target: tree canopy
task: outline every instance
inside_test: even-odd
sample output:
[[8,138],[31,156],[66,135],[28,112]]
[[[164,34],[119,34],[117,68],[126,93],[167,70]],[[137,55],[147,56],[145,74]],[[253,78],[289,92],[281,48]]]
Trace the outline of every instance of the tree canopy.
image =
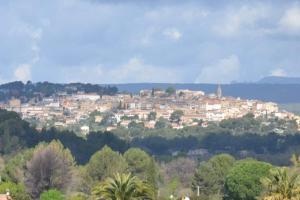
[[52,189],[53,190],[49,190],[42,193],[40,197],[40,200],[65,200],[64,196],[60,191]]
[[141,180],[136,177],[131,175],[132,174],[118,174],[118,173],[113,176],[113,178],[108,178],[98,186],[95,187],[93,191],[93,196],[94,194],[96,200],[100,199],[113,200],[154,200],[154,193],[151,186],[147,184],[142,182]]
[[68,186],[72,179],[72,175],[74,167],[74,159],[71,153],[68,149],[64,149],[63,145],[60,142],[54,141],[47,145],[41,144],[34,150],[33,155],[31,159],[27,164],[25,175],[25,184],[29,192],[34,199],[39,197],[42,192],[50,189],[54,189],[65,190]]
[[110,147],[106,146],[99,151],[94,154],[91,158],[89,162],[86,167],[87,176],[92,177],[90,178],[94,181],[101,181],[108,177],[109,177],[116,173],[122,173],[127,171],[128,169],[128,165],[126,161],[122,156],[120,153],[113,151]]
[[235,159],[231,156],[227,154],[221,154],[213,157],[209,160],[205,162],[202,162],[196,172],[194,177],[193,186],[194,191],[198,191],[197,190],[199,186],[200,193],[202,193],[208,196],[218,194],[224,195],[224,187],[226,176],[233,166],[235,162]]
[[269,171],[273,167],[267,163],[254,160],[243,160],[237,162],[229,172],[225,180],[225,199],[236,200],[255,200],[259,196],[263,189],[261,182],[261,179],[270,175]]

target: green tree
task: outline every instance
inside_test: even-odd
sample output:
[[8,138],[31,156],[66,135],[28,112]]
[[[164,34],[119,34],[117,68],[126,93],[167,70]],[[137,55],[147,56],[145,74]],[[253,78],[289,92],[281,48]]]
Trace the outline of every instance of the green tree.
[[31,199],[29,195],[26,193],[24,185],[20,184],[16,184],[12,182],[4,182],[0,183],[0,194],[5,194],[7,190],[8,189],[12,198],[18,200],[29,200]]
[[151,96],[154,97],[155,95],[155,89],[153,87],[151,91]]
[[128,163],[129,171],[133,174],[144,180],[148,177],[146,177],[146,172],[147,168],[150,164],[151,160],[151,158],[147,153],[140,149],[136,148],[131,148],[124,153],[124,157]]
[[108,177],[111,177],[113,174],[126,172],[128,168],[128,165],[126,161],[121,154],[112,150],[110,147],[106,146],[99,151],[94,154],[91,158],[89,162],[86,166],[86,175],[92,180],[92,184],[93,184],[98,181],[101,181]]
[[225,183],[225,199],[236,200],[255,200],[261,193],[263,188],[261,183],[261,179],[269,176],[270,174],[269,172],[272,167],[269,163],[261,162],[254,160],[243,160],[238,162],[237,162],[229,172],[226,178]]
[[224,187],[225,179],[229,171],[233,166],[235,162],[235,159],[231,156],[227,154],[221,154],[213,157],[209,160],[206,162],[201,163],[199,167],[194,176],[192,187],[195,192],[199,187],[201,193],[207,196],[215,195],[216,194],[221,194],[221,196],[224,192]]
[[142,122],[138,122],[132,121],[128,124],[128,128],[131,136],[135,137],[141,135],[145,130],[144,123]]
[[190,194],[190,189],[193,176],[197,166],[197,162],[194,160],[186,158],[180,157],[182,158],[175,159],[171,161],[161,165],[160,170],[161,168],[160,175],[161,181],[159,187],[159,194],[160,198],[167,199],[169,199],[169,196],[172,195],[174,196],[174,199],[178,199],[175,197],[180,197],[182,195]]
[[169,194],[173,195],[178,196],[177,192],[179,188],[180,184],[179,178],[177,177],[175,177],[171,179],[170,182],[167,183],[167,187]]
[[129,171],[134,175],[138,177],[142,180],[147,182],[149,184],[155,189],[157,185],[158,173],[157,167],[154,159],[145,152],[143,150],[136,148],[130,148],[129,150],[125,152],[124,157],[125,158],[127,162],[129,167]]
[[151,111],[148,115],[148,121],[155,120],[156,120],[156,117],[157,113],[152,111],[152,113]]
[[73,157],[71,153],[68,149],[64,149],[63,145],[60,142],[54,141],[47,145],[42,144],[37,146],[34,151],[32,158],[27,164],[27,169],[25,175],[25,183],[27,190],[31,195],[35,199],[39,197],[42,192],[52,189],[56,189],[63,190],[67,189],[72,179],[73,171],[75,162]]
[[69,200],[87,200],[88,198],[88,196],[83,194],[77,194],[75,195],[70,196],[72,197],[66,198]]
[[300,156],[295,154],[293,154],[290,160],[292,163],[294,168],[295,167],[300,167]]
[[173,87],[169,87],[164,91],[166,92],[168,96],[170,96],[176,93],[176,89]]
[[102,120],[101,120],[100,124],[104,126],[109,126],[115,123],[116,123],[116,119],[114,117],[113,113],[105,113]]
[[300,199],[300,192],[299,175],[295,173],[290,173],[288,169],[286,168],[274,168],[276,169],[271,169],[270,173],[270,177],[267,177],[261,180],[265,190],[262,199],[265,200],[296,200]]
[[174,123],[179,123],[181,120],[181,118],[184,114],[182,110],[176,110],[171,114],[170,119],[170,121]]
[[240,118],[232,119],[228,119],[222,120],[219,124],[220,127],[231,130],[234,134],[239,133],[245,133],[245,131],[252,131],[256,132],[260,131],[260,127],[261,123],[262,122],[257,119],[253,117],[255,116],[251,113],[249,113]]
[[25,179],[24,174],[25,176],[26,164],[32,157],[33,153],[33,149],[27,149],[21,152],[20,152],[10,159],[7,162],[5,166],[2,175],[3,173],[3,177],[2,178],[8,181],[11,181],[15,183],[23,183]]
[[65,200],[65,197],[64,196],[60,191],[56,190],[49,190],[44,192],[43,192],[40,197],[40,200]]
[[5,165],[4,163],[6,162],[4,160],[1,156],[0,154],[0,175],[3,169],[4,169]]
[[168,120],[167,120],[162,117],[160,117],[155,124],[155,128],[158,129],[166,128],[169,127],[169,123]]
[[155,198],[155,194],[151,186],[143,182],[139,179],[137,177],[133,176],[130,174],[121,174],[117,173],[113,178],[108,178],[98,186],[94,187],[93,194],[96,200],[104,199],[109,200],[151,200]]
[[157,189],[157,184],[159,175],[157,165],[154,158],[152,157],[151,157],[149,165],[147,166],[146,175],[147,179],[146,177],[147,184],[148,183],[155,189]]
[[164,182],[170,182],[176,178],[180,184],[182,188],[190,188],[193,176],[197,166],[197,162],[194,160],[186,158],[181,158],[175,159],[170,162],[166,163],[162,168],[164,177]]

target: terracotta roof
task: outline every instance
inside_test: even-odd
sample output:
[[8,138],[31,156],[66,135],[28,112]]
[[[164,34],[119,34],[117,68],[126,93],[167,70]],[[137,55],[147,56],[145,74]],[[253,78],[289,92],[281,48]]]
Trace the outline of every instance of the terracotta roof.
[[0,200],[12,200],[10,197],[5,194],[0,194]]

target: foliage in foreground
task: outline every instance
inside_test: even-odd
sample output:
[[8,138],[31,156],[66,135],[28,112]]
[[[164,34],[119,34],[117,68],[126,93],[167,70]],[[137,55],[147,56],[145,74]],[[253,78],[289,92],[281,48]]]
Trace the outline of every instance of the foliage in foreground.
[[55,190],[51,189],[53,190],[46,191],[41,194],[40,199],[41,200],[65,200],[64,196],[60,191],[53,189]]
[[25,180],[25,184],[30,195],[35,199],[39,197],[42,192],[46,190],[53,189],[65,190],[68,186],[71,181],[74,168],[74,159],[71,154],[69,150],[65,149],[61,143],[54,141],[47,145],[42,144],[37,147],[34,152],[31,160],[27,164],[27,170]]
[[9,189],[9,191],[13,199],[20,200],[29,200],[31,199],[29,195],[27,194],[23,185],[21,184],[17,184],[10,182],[3,182],[5,183],[0,183],[0,194],[4,194],[8,191],[6,190]]
[[273,165],[264,162],[260,162],[255,160],[243,160],[236,163],[230,171],[226,177],[225,184],[225,199],[232,200],[254,200],[261,194],[262,190],[261,178],[267,177],[269,176],[269,172]]
[[154,194],[155,194],[153,189],[150,185],[146,183],[141,181],[140,179],[135,176],[133,176],[130,174],[121,174],[117,173],[113,178],[108,178],[102,183],[98,186],[95,187],[93,191],[93,195],[95,198],[95,200],[99,200],[103,199],[110,200],[153,200],[154,198]]
[[271,170],[270,175],[271,173],[270,177],[262,178],[262,182],[265,188],[265,193],[264,191],[262,199],[265,200],[296,200],[300,199],[300,190],[299,175],[295,173],[291,172],[286,168],[276,168]]
[[211,159],[206,162],[201,163],[195,175],[193,182],[193,190],[197,192],[198,186],[201,193],[207,196],[212,196],[218,194],[223,195],[224,191],[225,178],[232,167],[234,166],[235,160],[233,157],[227,154],[221,154],[211,158]]

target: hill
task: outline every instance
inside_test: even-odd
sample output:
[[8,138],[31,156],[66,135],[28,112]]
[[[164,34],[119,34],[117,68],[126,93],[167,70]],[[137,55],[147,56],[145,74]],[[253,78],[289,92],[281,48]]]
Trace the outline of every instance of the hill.
[[18,98],[25,102],[33,98],[48,97],[54,95],[58,93],[64,93],[71,94],[81,92],[92,93],[96,93],[100,95],[115,95],[119,90],[115,87],[111,87],[108,85],[100,85],[80,83],[75,83],[63,84],[57,83],[41,82],[33,83],[29,81],[25,84],[20,81],[12,82],[0,85],[0,102],[8,100],[12,98]]
[[[168,83],[140,83],[118,84],[105,85],[103,84],[96,85],[79,83],[61,84],[43,82],[33,83],[29,82],[25,84],[21,82],[13,82],[0,85],[0,102],[7,100],[13,97],[22,99],[22,101],[26,101],[32,97],[49,96],[57,93],[58,92],[74,93],[81,92],[92,92],[97,93],[100,95],[115,95],[118,91],[122,92],[137,93],[143,89],[147,89],[158,88],[165,89],[170,86],[179,89],[201,90],[207,93],[215,93],[218,86],[217,84],[203,84],[181,83],[172,84]],[[265,101],[270,101],[282,104],[296,103],[300,103],[300,92],[300,84],[256,83],[233,83],[231,84],[223,84],[221,85],[224,97],[225,96],[239,97],[245,99],[257,99]]]
[[263,84],[300,84],[300,77],[287,77],[271,76],[267,76],[269,77],[265,77],[258,81],[258,83]]
[[[300,103],[300,93],[296,92],[300,90],[300,84],[272,84],[244,83],[237,83],[233,84],[225,84],[221,85],[224,96],[240,97],[244,99],[257,99],[265,101],[270,101],[278,103]],[[215,84],[190,84],[182,83],[178,84],[158,83],[135,83],[131,84],[115,84],[119,91],[126,91],[132,93],[136,93],[142,89],[147,89],[158,88],[165,89],[170,86],[180,89],[201,90],[207,93],[214,93],[219,85]]]

